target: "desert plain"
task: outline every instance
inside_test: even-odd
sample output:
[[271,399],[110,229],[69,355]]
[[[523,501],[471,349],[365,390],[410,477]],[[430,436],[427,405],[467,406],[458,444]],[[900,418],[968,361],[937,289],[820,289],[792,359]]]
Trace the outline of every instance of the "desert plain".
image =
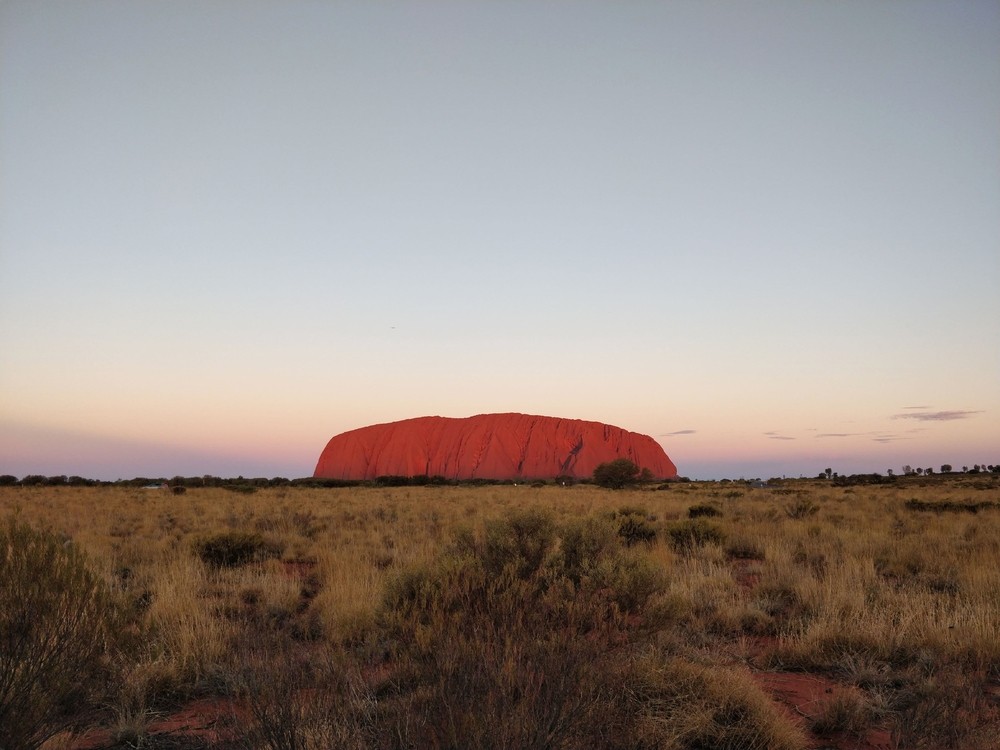
[[[6,676],[0,678],[0,719],[9,729],[5,750],[135,748],[743,748],[803,750],[807,748],[997,748],[1000,721],[1000,474],[986,473],[888,477],[876,485],[859,478],[649,483],[615,491],[584,483],[325,487],[241,485],[152,489],[128,485],[0,487],[1,612],[38,600],[30,627],[6,621],[0,631]],[[47,682],[16,682],[42,649],[30,633],[89,644],[48,654]],[[15,546],[27,539],[38,547],[35,568],[17,568]],[[46,575],[43,565],[66,556],[79,579]],[[71,587],[83,580],[93,594],[80,604]],[[58,690],[58,700],[34,717],[16,705],[42,707]],[[49,628],[44,618],[66,618],[70,626]]]

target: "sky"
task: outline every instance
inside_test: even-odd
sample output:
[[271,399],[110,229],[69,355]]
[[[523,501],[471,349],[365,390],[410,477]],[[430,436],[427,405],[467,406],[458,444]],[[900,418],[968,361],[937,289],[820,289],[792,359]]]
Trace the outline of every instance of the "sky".
[[605,422],[655,437],[684,476],[701,479],[898,471],[904,466],[1000,464],[1000,3],[963,1],[553,2],[444,2],[5,0],[0,3],[0,473],[122,478],[141,476],[310,476],[328,439],[348,429],[418,416],[518,412]]

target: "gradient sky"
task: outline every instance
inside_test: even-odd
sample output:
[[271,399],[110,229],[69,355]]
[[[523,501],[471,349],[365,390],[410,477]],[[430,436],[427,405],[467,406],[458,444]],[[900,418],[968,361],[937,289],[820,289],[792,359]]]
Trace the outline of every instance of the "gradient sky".
[[512,411],[602,421],[655,437],[687,477],[812,476],[827,467],[846,473],[1000,462],[1000,2],[832,2],[337,2],[4,0],[0,5],[0,473],[76,474],[104,479],[181,475],[308,476],[329,437],[363,425],[418,416]]

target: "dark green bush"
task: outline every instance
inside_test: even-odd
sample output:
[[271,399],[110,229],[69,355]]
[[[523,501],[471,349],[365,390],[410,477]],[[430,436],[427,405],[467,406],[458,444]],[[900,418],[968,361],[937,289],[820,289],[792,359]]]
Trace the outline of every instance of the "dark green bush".
[[123,629],[121,613],[104,582],[91,571],[80,551],[69,541],[9,519],[0,524],[0,736],[2,750],[27,750],[38,747],[57,733],[78,723],[92,710],[111,677],[110,663]]
[[684,551],[709,544],[722,544],[725,540],[725,534],[722,529],[715,524],[700,518],[677,521],[668,526],[667,531],[674,548],[679,551]]
[[224,485],[224,489],[233,492],[243,494],[255,494],[259,488],[250,484],[240,483],[235,484],[230,484]]
[[711,517],[717,517],[722,516],[722,512],[716,507],[706,503],[690,506],[688,510],[688,518]]
[[645,518],[638,518],[634,516],[628,516],[621,519],[618,529],[618,534],[627,546],[631,546],[640,543],[651,543],[655,540],[657,533]]
[[267,540],[260,533],[233,531],[216,534],[196,540],[194,544],[195,551],[204,562],[215,567],[234,567],[281,556],[281,547]]
[[624,506],[610,515],[616,524],[618,535],[627,546],[632,546],[639,543],[651,543],[655,540],[657,532],[650,522],[654,517],[649,516],[644,508],[636,506]]
[[593,476],[594,483],[602,487],[613,489],[620,489],[639,482],[640,468],[633,462],[624,458],[620,458],[598,465],[594,471]]
[[512,566],[519,577],[524,578],[536,573],[556,542],[555,524],[551,516],[538,510],[531,510],[513,515],[487,525],[484,544],[478,554],[489,573],[493,575],[499,575],[505,567]]
[[562,571],[575,585],[579,585],[583,579],[590,577],[599,562],[614,554],[620,543],[614,528],[604,519],[589,518],[571,523],[564,528],[560,542],[560,550]]
[[726,544],[725,551],[727,556],[731,559],[754,560],[765,560],[765,552],[760,543],[755,540],[742,536],[731,540]]
[[916,511],[926,511],[938,513],[947,512],[958,513],[962,512],[976,514],[981,511],[1000,507],[1000,503],[991,501],[969,502],[937,501],[922,501],[914,498],[906,501],[905,506],[907,510]]

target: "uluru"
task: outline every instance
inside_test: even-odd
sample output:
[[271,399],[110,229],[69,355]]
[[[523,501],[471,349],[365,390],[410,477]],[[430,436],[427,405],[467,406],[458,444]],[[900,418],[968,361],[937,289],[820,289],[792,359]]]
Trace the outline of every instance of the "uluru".
[[426,416],[359,428],[334,436],[321,452],[313,477],[344,480],[370,480],[383,476],[440,476],[453,480],[551,479],[557,477],[589,478],[599,464],[625,457],[660,480],[677,477],[676,467],[659,444],[651,437],[599,422],[515,413],[498,413],[459,418]]

